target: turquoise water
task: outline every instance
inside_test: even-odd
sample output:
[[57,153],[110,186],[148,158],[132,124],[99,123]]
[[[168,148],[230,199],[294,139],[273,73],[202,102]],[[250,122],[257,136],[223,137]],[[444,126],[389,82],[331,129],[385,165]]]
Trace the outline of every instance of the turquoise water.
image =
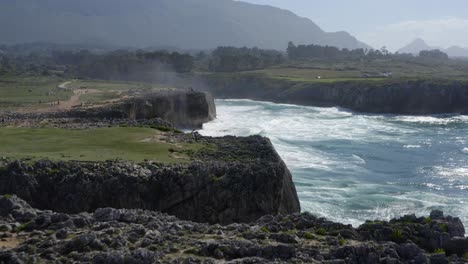
[[442,209],[447,213],[460,217],[468,227],[468,116],[414,116],[368,115],[355,113],[337,108],[324,108],[308,107],[241,100],[217,100],[218,119],[205,125],[200,134],[212,136],[233,135],[244,136],[257,134],[269,137],[292,172],[303,210],[336,221],[358,225],[369,219],[388,219],[410,213],[421,215],[427,214],[433,209]]

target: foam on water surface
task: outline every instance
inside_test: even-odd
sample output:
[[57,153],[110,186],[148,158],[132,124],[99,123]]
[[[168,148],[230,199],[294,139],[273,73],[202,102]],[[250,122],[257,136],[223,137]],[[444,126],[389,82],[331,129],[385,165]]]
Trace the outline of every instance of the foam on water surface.
[[467,227],[468,225],[468,117],[455,115],[435,116],[406,116],[357,114],[340,108],[320,108],[244,100],[216,100],[218,117],[215,121],[206,124],[200,134],[211,136],[233,135],[244,136],[256,134],[269,137],[292,172],[303,210],[336,221],[358,225],[369,219],[382,219],[386,220],[406,214],[427,215],[432,209],[442,209],[448,214],[459,216]]

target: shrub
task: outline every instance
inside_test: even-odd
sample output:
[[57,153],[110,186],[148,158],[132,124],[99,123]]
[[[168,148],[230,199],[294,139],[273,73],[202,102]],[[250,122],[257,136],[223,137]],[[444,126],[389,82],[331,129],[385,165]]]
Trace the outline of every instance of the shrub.
[[468,260],[468,252],[464,254],[463,257],[465,260]]
[[445,232],[448,232],[448,226],[447,225],[443,223],[439,223],[439,227]]
[[19,226],[16,228],[16,232],[18,233],[22,231],[26,230],[29,225],[29,224],[33,223],[31,221],[30,222],[24,223]]
[[266,226],[262,226],[264,227],[261,227],[260,231],[264,233],[269,233],[269,231],[267,227]]
[[164,126],[154,126],[156,127],[152,127],[160,131],[167,132],[171,131],[172,129],[168,127]]
[[437,254],[445,254],[445,250],[441,248],[438,248],[434,250],[434,253]]
[[428,224],[432,222],[432,221],[431,217],[426,217],[424,220],[425,223]]
[[314,239],[314,235],[308,232],[305,232],[303,235],[304,238],[308,240],[310,240]]
[[327,232],[326,231],[324,228],[320,228],[316,230],[316,234],[324,236],[322,235],[326,235]]
[[393,230],[391,237],[391,240],[394,242],[402,242],[403,238],[403,235],[401,230],[400,229],[397,229]]
[[338,243],[339,241],[339,245],[342,246],[346,243],[346,240],[342,237],[340,237]]

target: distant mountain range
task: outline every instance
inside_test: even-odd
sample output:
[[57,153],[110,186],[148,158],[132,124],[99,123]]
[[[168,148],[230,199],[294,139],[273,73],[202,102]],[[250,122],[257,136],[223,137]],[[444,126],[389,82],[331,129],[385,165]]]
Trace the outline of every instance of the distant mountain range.
[[409,44],[398,50],[399,53],[402,53],[419,54],[420,51],[424,50],[428,50],[439,49],[449,55],[449,57],[468,57],[468,48],[464,48],[457,46],[452,46],[446,49],[430,46],[423,40],[419,38],[413,41]]
[[285,50],[289,40],[299,44],[309,44],[328,45],[352,49],[370,47],[344,31],[329,33],[324,31],[309,19],[300,17],[291,12],[277,8],[230,0],[78,0],[0,0],[0,41],[6,44],[35,42],[69,44],[80,43],[142,48],[156,46],[168,46],[183,49],[210,49],[219,46],[245,46]]

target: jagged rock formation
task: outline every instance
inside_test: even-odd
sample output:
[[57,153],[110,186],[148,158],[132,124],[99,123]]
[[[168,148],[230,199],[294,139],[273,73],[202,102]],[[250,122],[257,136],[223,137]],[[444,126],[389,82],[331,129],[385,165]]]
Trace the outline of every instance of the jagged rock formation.
[[100,207],[133,208],[162,211],[181,218],[201,222],[221,223],[244,222],[253,221],[266,214],[284,214],[301,211],[296,191],[289,170],[276,152],[268,139],[255,136],[244,138],[227,137],[223,138],[215,138],[199,137],[198,142],[207,148],[198,152],[195,157],[200,161],[187,165],[163,165],[150,163],[138,164],[117,161],[100,163],[60,162],[40,161],[31,164],[19,161],[4,161],[0,163],[0,194],[15,194],[24,199],[37,208],[69,213],[90,212]]
[[[17,196],[0,196],[0,263],[101,263],[316,263],[467,263],[468,239],[463,237],[464,229],[459,219],[448,216],[444,216],[442,212],[434,211],[430,217],[416,217],[412,215],[386,222],[381,221],[369,222],[356,229],[350,226],[332,222],[306,214],[297,214],[273,216],[268,215],[248,224],[232,224],[227,226],[203,224],[180,220],[175,217],[152,211],[105,208],[98,209],[93,212],[70,215],[34,209]],[[425,241],[435,241],[439,247],[435,252]]]
[[270,79],[263,76],[251,75],[239,76],[231,78],[225,76],[205,78],[208,88],[216,98],[247,99],[269,101],[280,103],[289,103],[309,106],[342,107],[361,112],[376,113],[407,114],[413,115],[438,114],[453,113],[468,114],[468,83],[463,81],[437,81],[433,80],[395,81],[378,82],[370,81],[356,81],[321,83],[300,83],[288,81]]

